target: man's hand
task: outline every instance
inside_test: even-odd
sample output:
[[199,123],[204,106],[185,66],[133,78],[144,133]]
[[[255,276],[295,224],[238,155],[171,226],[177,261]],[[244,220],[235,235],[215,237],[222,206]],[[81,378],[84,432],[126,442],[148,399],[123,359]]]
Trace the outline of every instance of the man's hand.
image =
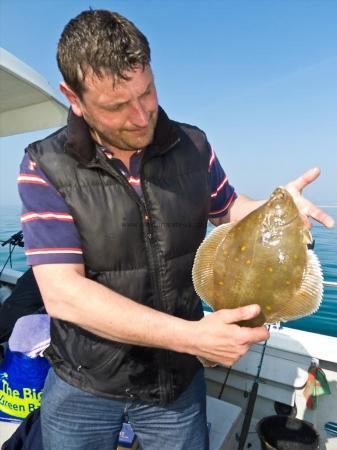
[[309,170],[297,179],[290,182],[284,187],[292,196],[299,210],[302,215],[305,222],[310,229],[311,223],[308,217],[311,217],[324,225],[329,228],[334,227],[334,222],[333,218],[328,215],[304,197],[302,195],[302,190],[308,185],[318,178],[320,174],[320,169],[316,167]]
[[[332,217],[328,215],[308,200],[302,196],[302,190],[308,185],[318,178],[320,174],[320,169],[316,167],[309,170],[297,179],[287,183],[285,187],[292,196],[306,224],[310,228],[312,225],[309,219],[309,216],[329,228],[334,227],[334,221]],[[224,217],[209,219],[216,227],[224,223],[233,222],[240,220],[252,211],[259,207],[267,201],[265,200],[253,200],[245,196],[240,194],[233,202],[227,214]]]
[[269,333],[265,326],[252,328],[237,326],[236,322],[250,319],[257,316],[261,308],[257,305],[249,305],[229,310],[223,309],[213,313],[209,314],[198,322],[191,322],[195,327],[194,331],[196,332],[193,339],[194,349],[192,353],[202,358],[222,364],[230,366],[239,360],[249,349],[251,345],[265,340],[269,338]]

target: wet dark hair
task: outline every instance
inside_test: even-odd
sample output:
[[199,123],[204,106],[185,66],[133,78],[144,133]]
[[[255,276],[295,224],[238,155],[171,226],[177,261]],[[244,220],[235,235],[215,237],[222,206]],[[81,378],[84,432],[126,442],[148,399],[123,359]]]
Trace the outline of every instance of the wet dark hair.
[[117,13],[106,10],[88,10],[81,13],[70,21],[65,27],[59,40],[57,52],[57,63],[65,82],[80,98],[85,90],[84,81],[88,70],[92,71],[98,78],[102,78],[105,74],[112,75],[114,81],[121,79],[128,79],[124,72],[135,69],[140,64],[144,69],[150,62],[150,47],[147,39],[133,23],[124,17]]

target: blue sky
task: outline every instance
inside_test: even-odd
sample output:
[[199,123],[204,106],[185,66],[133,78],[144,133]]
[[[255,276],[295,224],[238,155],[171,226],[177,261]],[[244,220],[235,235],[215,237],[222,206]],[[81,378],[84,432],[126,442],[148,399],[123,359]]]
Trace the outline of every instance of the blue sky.
[[[90,7],[112,9],[128,17],[148,36],[152,50],[152,61],[160,102],[171,118],[197,125],[205,131],[231,181],[238,191],[254,198],[265,198],[278,185],[284,184],[310,167],[318,165],[323,170],[320,179],[307,190],[307,196],[321,204],[337,204],[337,25],[337,1],[331,0],[207,0],[146,0],[103,1],[61,0],[0,0],[0,45],[30,65],[48,80],[56,91],[60,78],[55,59],[57,41],[65,24],[81,11]],[[19,203],[15,182],[19,162],[27,144],[46,135],[50,130],[0,139],[0,205]]]

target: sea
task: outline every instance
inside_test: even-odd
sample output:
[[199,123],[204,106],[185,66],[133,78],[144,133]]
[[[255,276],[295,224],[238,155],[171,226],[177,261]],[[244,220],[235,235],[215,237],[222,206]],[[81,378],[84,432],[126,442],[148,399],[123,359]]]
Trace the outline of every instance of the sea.
[[[325,286],[323,300],[318,311],[310,316],[294,321],[287,322],[281,325],[288,327],[321,334],[337,337],[337,287],[333,287]],[[315,243],[314,250],[320,261],[323,269],[324,281],[330,281],[337,282],[337,225],[333,229],[328,229],[319,224],[313,224],[312,233]],[[0,207],[0,271],[8,259],[7,267],[10,267],[9,254],[9,245],[2,246],[1,241],[5,241],[20,230],[20,207],[12,206]],[[11,262],[13,270],[26,271],[27,267],[23,248],[16,247],[12,253]],[[334,218],[337,224],[337,205],[322,207],[326,212]],[[211,231],[211,224],[207,232]]]

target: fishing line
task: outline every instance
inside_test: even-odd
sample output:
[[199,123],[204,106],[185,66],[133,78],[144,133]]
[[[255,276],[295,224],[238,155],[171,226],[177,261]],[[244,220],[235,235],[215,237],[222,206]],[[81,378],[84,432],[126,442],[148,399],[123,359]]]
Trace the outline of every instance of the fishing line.
[[10,266],[12,269],[12,253],[14,252],[15,246],[12,247],[10,243],[9,251],[9,255],[2,268],[1,269],[0,274],[0,278],[5,268],[8,263],[9,262],[10,262]]
[[220,392],[218,396],[218,399],[220,399],[220,401],[225,387],[227,383],[230,372],[231,372],[232,366],[229,366],[227,370],[227,373],[224,381],[221,388]]

